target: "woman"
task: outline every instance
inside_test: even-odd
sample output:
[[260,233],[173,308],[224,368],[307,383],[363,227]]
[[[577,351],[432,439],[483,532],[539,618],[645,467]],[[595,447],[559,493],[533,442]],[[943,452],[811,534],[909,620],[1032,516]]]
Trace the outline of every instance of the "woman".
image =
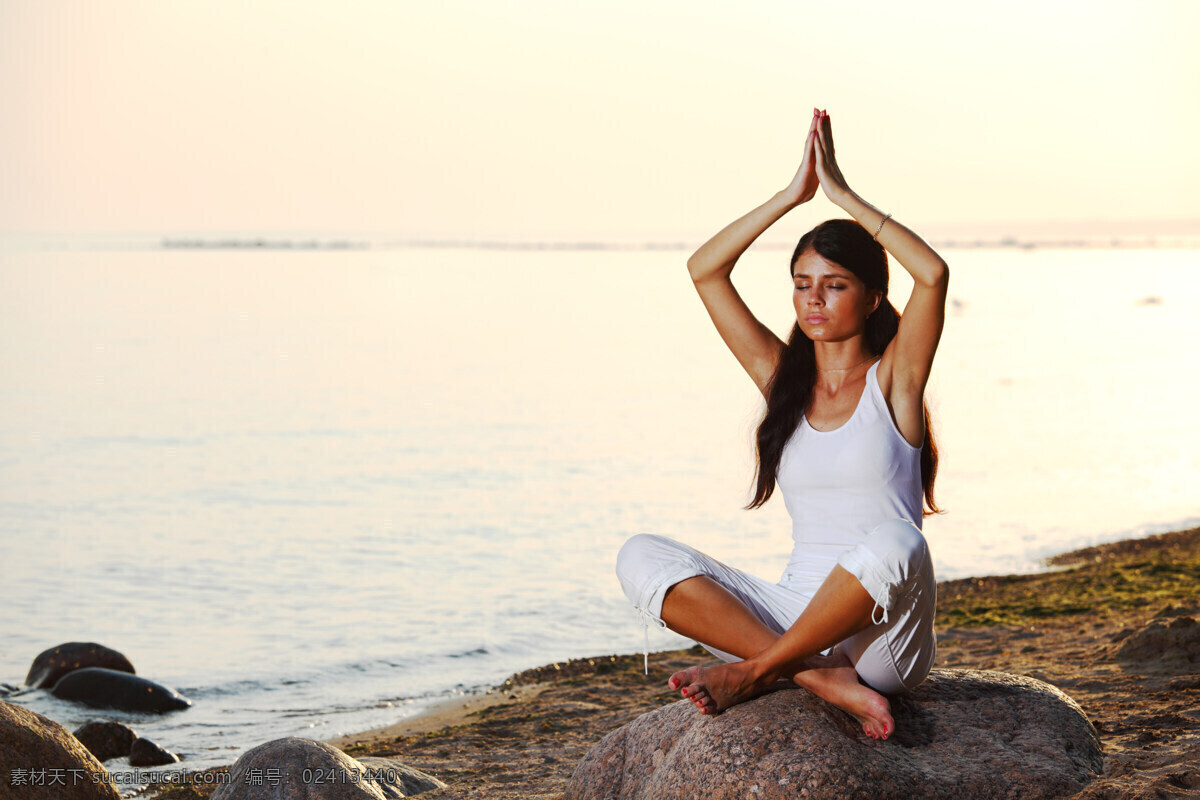
[[[757,508],[771,496],[777,481],[793,521],[794,553],[778,585],[733,569],[673,540],[643,534],[628,540],[618,557],[618,574],[628,597],[647,617],[701,643],[728,663],[678,672],[667,683],[710,715],[755,697],[780,679],[793,681],[858,718],[868,736],[886,739],[896,727],[885,695],[911,690],[925,678],[934,658],[935,579],[928,549],[920,530],[926,502],[932,514],[936,456],[922,399],[943,325],[948,266],[921,238],[859,198],[849,187],[836,164],[829,115],[815,109],[801,165],[788,187],[714,236],[687,262],[692,279],[719,333],[766,398],[767,410],[758,432]],[[754,240],[789,211],[814,197],[818,188],[854,220],[830,220],[802,237],[791,262],[797,322],[787,345],[752,315],[729,279],[735,263]],[[910,272],[915,284],[901,319],[887,299],[887,250]]]

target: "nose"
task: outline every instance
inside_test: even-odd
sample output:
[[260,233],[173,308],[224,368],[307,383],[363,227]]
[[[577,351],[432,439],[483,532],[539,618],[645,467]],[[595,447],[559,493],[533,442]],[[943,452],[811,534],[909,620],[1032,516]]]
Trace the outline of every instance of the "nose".
[[823,292],[817,287],[815,287],[809,291],[807,301],[809,306],[819,307],[824,305]]

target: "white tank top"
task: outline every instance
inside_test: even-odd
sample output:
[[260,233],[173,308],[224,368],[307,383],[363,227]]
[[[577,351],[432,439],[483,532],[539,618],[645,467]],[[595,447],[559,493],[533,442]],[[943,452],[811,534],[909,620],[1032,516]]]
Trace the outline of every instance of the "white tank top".
[[804,417],[783,450],[776,480],[793,523],[794,550],[781,582],[810,596],[834,567],[839,556],[859,543],[880,523],[893,518],[907,519],[920,529],[923,518],[920,448],[908,443],[895,426],[877,380],[878,361],[868,369],[864,390],[852,417],[838,429],[824,432],[812,428]]

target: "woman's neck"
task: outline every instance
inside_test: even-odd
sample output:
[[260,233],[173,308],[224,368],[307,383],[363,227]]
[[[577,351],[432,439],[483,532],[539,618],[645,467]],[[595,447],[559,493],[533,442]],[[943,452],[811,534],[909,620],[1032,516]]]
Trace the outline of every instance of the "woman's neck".
[[869,370],[871,363],[875,360],[875,356],[866,350],[861,339],[850,342],[825,343],[815,349],[816,368],[818,381],[824,389],[830,393],[835,393],[848,381],[855,382]]

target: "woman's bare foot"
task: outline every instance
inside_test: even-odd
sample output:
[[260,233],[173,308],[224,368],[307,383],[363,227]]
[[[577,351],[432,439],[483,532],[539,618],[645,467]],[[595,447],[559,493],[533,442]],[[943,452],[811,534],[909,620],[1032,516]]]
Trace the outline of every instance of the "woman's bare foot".
[[839,653],[828,656],[815,656],[806,663],[806,668],[795,674],[793,681],[856,718],[862,726],[865,733],[873,738],[886,739],[895,731],[895,722],[890,713],[890,705],[886,698],[860,682],[856,672],[847,657]]
[[716,714],[732,706],[754,698],[763,693],[775,680],[758,675],[749,662],[743,661],[707,667],[694,667],[675,673],[668,681],[669,688],[680,691],[682,696],[692,701],[700,712],[706,714]]
[[[846,655],[836,653],[829,656],[814,656],[805,663],[805,668],[793,675],[793,682],[853,716],[862,726],[865,733],[873,738],[886,739],[895,731],[895,722],[890,713],[890,704],[885,697],[859,681],[857,674]],[[676,673],[668,680],[668,686],[693,702],[701,713],[714,714],[761,695],[774,681],[760,674],[749,662],[743,661],[708,667],[693,667]]]

